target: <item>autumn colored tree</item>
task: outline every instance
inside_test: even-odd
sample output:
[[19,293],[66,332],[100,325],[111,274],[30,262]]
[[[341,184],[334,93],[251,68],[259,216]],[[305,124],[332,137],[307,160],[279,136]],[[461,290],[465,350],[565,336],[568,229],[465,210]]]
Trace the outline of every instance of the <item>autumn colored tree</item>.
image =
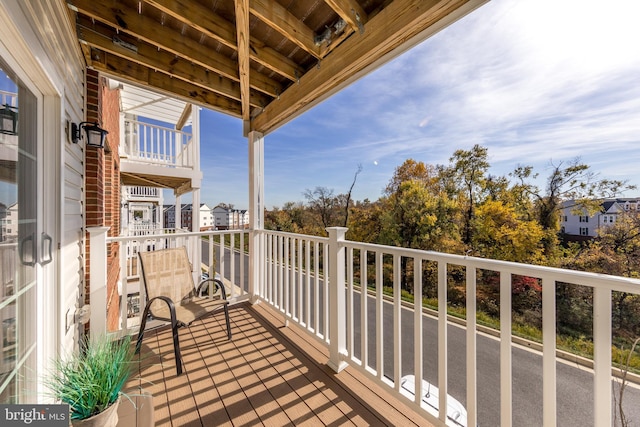
[[473,229],[472,225],[475,208],[481,198],[486,186],[486,174],[490,165],[487,159],[487,148],[476,144],[469,150],[456,150],[450,160],[453,163],[451,167],[457,180],[458,187],[464,194],[466,209],[463,233],[463,242],[470,246],[473,236]]
[[472,222],[474,232],[472,244],[475,252],[481,256],[488,258],[525,263],[540,264],[544,261],[543,244],[544,231],[536,221],[520,219],[513,206],[499,201],[489,200],[477,207]]

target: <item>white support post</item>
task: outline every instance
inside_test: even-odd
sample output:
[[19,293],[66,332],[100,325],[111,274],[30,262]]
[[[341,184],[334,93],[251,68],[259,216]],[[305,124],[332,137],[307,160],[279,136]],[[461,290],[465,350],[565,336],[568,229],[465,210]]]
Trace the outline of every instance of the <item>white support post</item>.
[[90,316],[90,332],[93,337],[106,335],[107,329],[107,313],[106,309],[107,305],[107,242],[106,244],[107,233],[110,227],[88,227],[90,243],[90,303],[91,307]]
[[345,248],[341,244],[345,239],[345,234],[348,229],[344,227],[330,227],[326,229],[329,234],[329,300],[328,304],[329,316],[329,357],[328,366],[338,373],[346,367],[347,363],[342,359],[342,355],[346,353],[346,311],[345,280]]
[[249,152],[249,275],[248,292],[252,303],[258,302],[258,296],[259,285],[263,279],[262,273],[264,269],[260,267],[260,263],[265,261],[264,245],[260,244],[262,238],[261,231],[264,230],[264,139],[263,134],[253,131],[248,134]]
[[181,229],[182,225],[181,224],[181,214],[182,210],[181,205],[181,196],[176,194],[175,199],[174,214],[175,222],[174,226],[176,230],[177,230]]
[[593,293],[593,309],[594,359],[594,425],[599,426],[609,425],[612,418],[612,407],[611,364],[612,360],[611,351],[612,342],[611,335],[611,317],[612,313],[611,304],[611,290],[601,287],[595,287]]
[[[201,238],[197,237],[192,239],[189,239],[192,253],[193,274],[195,283],[199,283],[201,279]],[[192,223],[191,232],[200,232],[200,189],[194,189],[192,195]]]

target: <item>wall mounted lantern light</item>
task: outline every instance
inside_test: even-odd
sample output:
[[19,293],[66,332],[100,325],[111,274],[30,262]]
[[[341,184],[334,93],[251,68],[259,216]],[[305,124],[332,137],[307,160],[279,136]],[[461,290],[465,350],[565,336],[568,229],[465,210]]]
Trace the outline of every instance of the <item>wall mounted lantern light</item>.
[[84,129],[86,133],[86,145],[89,146],[99,148],[104,148],[105,137],[109,132],[99,127],[97,123],[87,122],[83,122],[79,124],[71,123],[71,136],[73,143],[77,144],[79,140],[83,139],[81,133],[81,129]]
[[18,109],[17,107],[13,107],[7,104],[5,104],[0,110],[0,133],[10,135],[17,135]]

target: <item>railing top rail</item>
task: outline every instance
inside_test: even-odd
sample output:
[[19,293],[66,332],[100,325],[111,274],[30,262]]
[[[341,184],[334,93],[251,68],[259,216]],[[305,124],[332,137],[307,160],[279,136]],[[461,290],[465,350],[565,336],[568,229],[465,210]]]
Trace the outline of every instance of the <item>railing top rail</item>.
[[288,237],[294,237],[299,239],[308,240],[314,240],[324,242],[329,242],[329,237],[324,237],[308,235],[289,232],[276,231],[272,230],[260,230],[266,234],[277,235]]
[[191,132],[187,132],[182,130],[180,130],[166,126],[159,125],[153,124],[138,120],[130,119],[125,119],[125,123],[129,123],[138,124],[143,126],[148,127],[164,130],[176,133],[185,134],[183,135],[191,136],[192,134]]
[[494,271],[505,271],[513,274],[541,278],[550,278],[558,282],[570,283],[593,287],[599,287],[603,286],[612,290],[640,294],[640,279],[629,278],[603,274],[536,265],[519,263],[508,261],[481,258],[469,256],[397,247],[375,244],[350,241],[345,241],[340,244],[350,248],[375,252],[382,252],[436,262],[440,261],[450,264],[489,270]]
[[150,234],[141,236],[129,236],[107,237],[106,241],[107,243],[116,242],[125,242],[134,241],[142,239],[148,240],[157,239],[164,239],[177,236],[182,237],[199,236],[199,237],[220,235],[235,234],[247,233],[249,230],[226,230],[212,231],[192,232],[188,232],[177,229],[170,229],[177,231],[173,233]]

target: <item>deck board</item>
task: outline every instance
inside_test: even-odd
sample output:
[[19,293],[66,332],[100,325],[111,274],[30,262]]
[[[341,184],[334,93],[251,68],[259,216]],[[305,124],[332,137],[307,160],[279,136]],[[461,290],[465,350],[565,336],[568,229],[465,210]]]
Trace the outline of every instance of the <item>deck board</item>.
[[136,374],[126,387],[131,390],[141,387],[153,394],[155,426],[321,426],[410,425],[431,426],[429,422],[362,375],[358,370],[348,367],[339,374],[335,374],[326,364],[328,352],[320,343],[295,326],[284,327],[282,316],[262,304],[254,305],[243,303],[230,307],[233,338],[227,341],[224,317],[220,314],[215,314],[180,330],[184,374],[177,378],[170,329],[166,328],[148,332],[145,336]]

